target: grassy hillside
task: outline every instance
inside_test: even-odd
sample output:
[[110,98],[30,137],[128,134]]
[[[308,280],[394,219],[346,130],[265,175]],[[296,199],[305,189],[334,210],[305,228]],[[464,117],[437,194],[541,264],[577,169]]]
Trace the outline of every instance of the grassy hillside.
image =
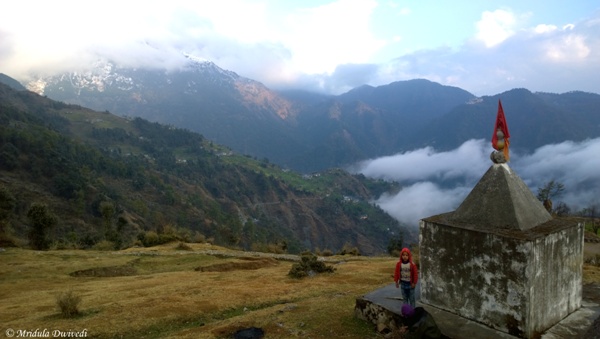
[[[403,228],[387,214],[369,202],[377,195],[394,187],[389,183],[373,181],[336,169],[310,176],[302,176],[273,165],[266,159],[260,160],[237,154],[226,148],[212,143],[196,133],[139,119],[128,119],[50,100],[27,91],[15,91],[0,84],[0,244],[40,248],[104,248],[121,249],[136,245],[154,245],[174,240],[191,241],[210,241],[215,244],[237,248],[297,253],[306,249],[338,252],[344,248],[357,248],[362,254],[385,254],[390,241],[401,236]],[[36,214],[30,214],[34,205]]]

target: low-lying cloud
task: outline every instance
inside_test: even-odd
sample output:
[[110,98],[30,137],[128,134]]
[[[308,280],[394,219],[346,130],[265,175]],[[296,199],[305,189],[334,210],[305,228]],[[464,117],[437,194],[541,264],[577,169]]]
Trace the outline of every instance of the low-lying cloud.
[[[493,150],[488,140],[468,140],[455,150],[444,152],[438,152],[429,147],[361,162],[351,170],[371,178],[400,182],[402,188],[397,194],[384,194],[374,202],[403,224],[416,227],[420,219],[438,214],[455,210],[466,197],[492,164],[489,155]],[[565,188],[561,195],[554,198],[554,203],[563,202],[574,212],[600,203],[600,138],[580,142],[567,141],[541,147],[531,154],[523,154],[511,149],[511,160],[508,164],[528,186],[535,196],[539,188],[552,180],[563,184]]]

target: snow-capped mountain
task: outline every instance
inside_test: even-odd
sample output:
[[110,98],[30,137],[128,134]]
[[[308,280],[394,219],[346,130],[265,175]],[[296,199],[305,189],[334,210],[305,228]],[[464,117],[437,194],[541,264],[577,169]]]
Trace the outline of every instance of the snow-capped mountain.
[[107,87],[115,87],[124,91],[129,91],[134,89],[134,82],[133,78],[120,74],[113,63],[106,61],[96,61],[89,70],[82,72],[71,72],[52,77],[37,79],[28,83],[26,88],[41,95],[46,94],[46,87],[50,87],[53,91],[57,85],[59,91],[67,91],[74,90],[77,95],[81,95],[81,91],[93,91],[104,92]]
[[[100,60],[93,64],[89,70],[77,72],[70,72],[50,77],[39,78],[26,84],[28,89],[42,95],[46,95],[54,99],[89,107],[98,110],[110,110],[117,114],[132,115],[137,110],[125,110],[124,107],[109,105],[98,98],[109,94],[119,96],[122,102],[124,96],[137,103],[151,103],[153,99],[144,95],[156,95],[155,90],[176,91],[181,94],[198,95],[219,88],[224,92],[220,95],[225,95],[227,91],[231,91],[228,95],[240,97],[247,108],[265,111],[272,111],[278,116],[283,119],[293,116],[294,111],[290,103],[258,82],[240,76],[234,72],[222,69],[212,62],[188,54],[184,54],[188,62],[180,70],[157,70],[126,68],[120,68],[112,62],[105,60]],[[157,115],[156,119],[160,121]]]
[[297,110],[291,102],[256,81],[242,77],[234,72],[222,69],[212,62],[186,54],[186,63],[178,69],[168,70],[125,68],[106,60],[98,61],[86,71],[70,72],[38,79],[27,84],[28,89],[53,99],[123,116],[140,117],[153,121],[183,127],[202,134],[208,138],[248,154],[265,157],[277,157],[278,150],[264,154],[258,145],[273,144],[285,144],[289,141],[280,142],[280,139],[289,139],[288,125],[293,121]]

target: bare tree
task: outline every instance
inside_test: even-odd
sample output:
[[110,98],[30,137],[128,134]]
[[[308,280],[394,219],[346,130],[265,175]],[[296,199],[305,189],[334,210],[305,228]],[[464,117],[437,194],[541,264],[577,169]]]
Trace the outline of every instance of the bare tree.
[[600,230],[600,220],[597,220],[598,214],[600,209],[598,204],[597,203],[593,203],[587,207],[582,210],[581,213],[582,215],[591,219],[591,226],[593,233],[597,235],[599,230]]
[[566,216],[570,214],[571,212],[571,210],[568,205],[567,205],[563,202],[558,202],[554,208],[553,210],[556,215],[559,216]]
[[546,209],[547,209],[551,214],[553,210],[552,205],[552,199],[560,195],[565,189],[563,184],[554,180],[548,182],[543,186],[538,188],[538,192],[537,197],[543,204]]

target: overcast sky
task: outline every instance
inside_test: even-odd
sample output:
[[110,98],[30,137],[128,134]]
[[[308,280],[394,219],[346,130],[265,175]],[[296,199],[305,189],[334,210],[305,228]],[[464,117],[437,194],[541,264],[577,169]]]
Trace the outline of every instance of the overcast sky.
[[[416,227],[420,219],[455,210],[466,197],[492,164],[489,156],[492,150],[489,140],[468,140],[456,150],[445,152],[437,152],[430,147],[362,162],[350,171],[362,173],[368,177],[399,182],[403,188],[398,194],[379,197],[376,203],[387,212],[401,222]],[[573,213],[594,205],[600,209],[600,138],[578,143],[570,142],[543,146],[531,154],[519,154],[511,151],[509,166],[528,186],[536,197],[539,189],[552,180],[563,184],[565,188],[562,194],[552,199],[554,204],[562,201],[569,206]]]
[[179,67],[184,52],[215,62],[220,67],[261,82],[273,89],[300,88],[338,94],[363,84],[382,85],[395,81],[421,78],[462,88],[476,95],[493,95],[514,88],[561,93],[576,90],[600,93],[600,1],[528,0],[473,1],[469,0],[440,1],[358,0],[316,1],[245,0],[193,1],[170,0],[166,1],[102,1],[21,0],[4,2],[0,14],[0,71],[23,82],[32,74],[50,74],[87,65],[100,57],[109,58],[124,66]]

